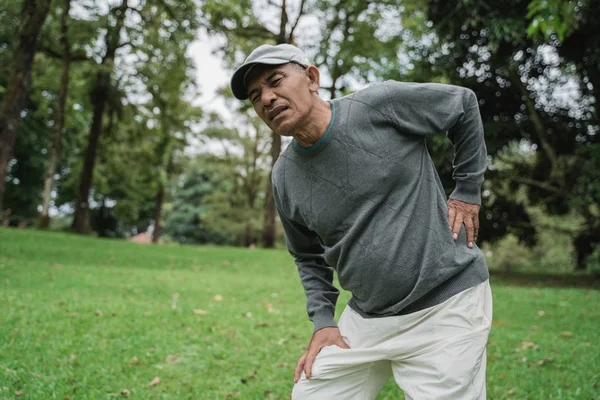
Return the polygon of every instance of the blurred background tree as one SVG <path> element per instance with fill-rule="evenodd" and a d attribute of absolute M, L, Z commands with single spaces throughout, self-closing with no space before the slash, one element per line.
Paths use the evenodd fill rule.
<path fill-rule="evenodd" d="M 22 96 L 22 106 L 3 108 L 0 121 L 16 120 L 18 130 L 0 130 L 4 179 L 0 216 L 6 224 L 61 228 L 102 236 L 125 237 L 148 231 L 155 243 L 162 239 L 194 244 L 261 245 L 268 248 L 283 242 L 270 191 L 270 170 L 286 142 L 258 121 L 249 104 L 232 100 L 228 87 L 218 92 L 228 110 L 227 116 L 204 112 L 193 103 L 199 92 L 194 75 L 203 65 L 193 65 L 189 49 L 194 40 L 211 41 L 225 68 L 232 70 L 254 48 L 263 43 L 292 43 L 303 47 L 322 72 L 322 95 L 326 98 L 341 96 L 373 82 L 389 79 L 448 83 L 469 87 L 477 94 L 484 123 L 490 163 L 484 186 L 480 241 L 492 267 L 511 271 L 520 268 L 566 271 L 599 268 L 600 214 L 600 151 L 598 140 L 598 99 L 600 95 L 600 0 L 520 0 L 491 3 L 478 0 L 414 0 L 373 2 L 360 0 L 234 0 L 220 1 L 124 0 L 102 3 L 89 0 L 57 0 L 44 8 L 44 2 L 0 0 L 0 97 L 7 105 L 15 95 Z M 452 191 L 452 147 L 442 134 L 429 140 L 428 146 L 447 190 Z M 38 32 L 25 22 L 33 9 L 38 10 Z M 15 73 L 26 83 L 27 68 L 31 69 L 31 85 L 15 84 Z M 31 60 L 22 57 L 24 45 L 31 50 Z"/>

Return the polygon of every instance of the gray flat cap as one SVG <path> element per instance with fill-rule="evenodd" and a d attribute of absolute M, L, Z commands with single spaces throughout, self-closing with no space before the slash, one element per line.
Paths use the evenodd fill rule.
<path fill-rule="evenodd" d="M 247 74 L 252 67 L 257 64 L 278 65 L 293 62 L 301 65 L 307 67 L 311 64 L 308 58 L 301 49 L 289 44 L 281 44 L 276 46 L 264 44 L 252 51 L 241 66 L 237 68 L 232 77 L 230 83 L 233 94 L 237 99 L 244 100 L 248 98 L 247 92 L 244 81 Z"/>

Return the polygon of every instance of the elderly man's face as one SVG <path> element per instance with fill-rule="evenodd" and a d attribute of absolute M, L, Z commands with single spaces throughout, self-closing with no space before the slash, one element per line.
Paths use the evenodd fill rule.
<path fill-rule="evenodd" d="M 318 86 L 307 72 L 297 65 L 289 63 L 280 65 L 257 65 L 250 73 L 246 81 L 249 98 L 255 110 L 261 119 L 275 132 L 284 136 L 291 136 L 298 129 L 307 123 L 313 106 L 314 94 Z"/>

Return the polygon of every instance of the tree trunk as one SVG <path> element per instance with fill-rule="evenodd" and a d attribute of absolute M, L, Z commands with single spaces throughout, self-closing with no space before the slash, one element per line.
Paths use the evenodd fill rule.
<path fill-rule="evenodd" d="M 23 7 L 19 43 L 14 58 L 12 73 L 8 80 L 8 85 L 5 92 L 0 110 L 0 212 L 3 208 L 3 199 L 8 163 L 12 155 L 17 134 L 21 112 L 24 106 L 27 93 L 29 89 L 33 60 L 36 50 L 39 34 L 49 10 L 50 0 L 25 0 Z"/>
<path fill-rule="evenodd" d="M 74 218 L 71 228 L 74 232 L 84 234 L 88 233 L 90 229 L 89 218 L 89 194 L 93 179 L 93 172 L 95 164 L 98 145 L 102 127 L 102 119 L 108 95 L 108 88 L 110 78 L 110 74 L 101 70 L 96 77 L 96 82 L 92 92 L 93 118 L 81 176 L 79 185 L 79 189 Z"/>
<path fill-rule="evenodd" d="M 154 220 L 154 229 L 152 235 L 152 243 L 157 244 L 160 238 L 161 229 L 162 209 L 164 200 L 165 188 L 163 184 L 161 183 L 158 190 L 156 197 L 155 209 Z"/>
<path fill-rule="evenodd" d="M 65 119 L 65 110 L 68 90 L 70 61 L 70 56 L 68 38 L 68 28 L 67 23 L 70 7 L 70 0 L 65 0 L 65 6 L 61 18 L 61 36 L 60 41 L 63 48 L 63 55 L 62 72 L 59 91 L 57 111 L 55 117 L 55 123 L 53 130 L 49 161 L 44 176 L 44 183 L 42 209 L 38 219 L 38 227 L 46 229 L 49 225 L 49 209 L 51 196 L 54 180 L 54 176 L 60 157 L 62 132 L 64 127 Z"/>
<path fill-rule="evenodd" d="M 271 179 L 273 167 L 281 152 L 281 136 L 274 132 L 272 132 L 271 162 L 272 160 L 271 170 L 267 184 L 267 192 L 266 196 L 264 220 L 263 231 L 263 248 L 273 248 L 275 243 L 276 233 L 276 209 L 272 189 Z"/>
<path fill-rule="evenodd" d="M 92 184 L 98 144 L 102 128 L 102 120 L 110 86 L 110 76 L 114 68 L 114 60 L 116 51 L 119 45 L 121 31 L 123 27 L 128 0 L 124 0 L 122 5 L 112 10 L 116 16 L 116 24 L 113 30 L 108 32 L 106 37 L 107 51 L 97 72 L 94 86 L 91 93 L 93 109 L 93 118 L 82 172 L 80 180 L 77 203 L 75 205 L 75 213 L 71 229 L 72 231 L 83 234 L 88 233 L 90 228 L 89 219 L 89 195 Z"/>

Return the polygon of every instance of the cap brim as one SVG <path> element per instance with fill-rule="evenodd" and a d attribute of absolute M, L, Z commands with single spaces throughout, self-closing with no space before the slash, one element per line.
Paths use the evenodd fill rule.
<path fill-rule="evenodd" d="M 258 61 L 249 62 L 244 64 L 237 69 L 234 73 L 231 79 L 230 85 L 233 93 L 236 98 L 240 100 L 244 100 L 248 99 L 248 96 L 244 81 L 246 74 L 250 68 L 257 64 L 276 65 L 285 64 L 291 62 L 280 58 L 265 58 Z"/>

